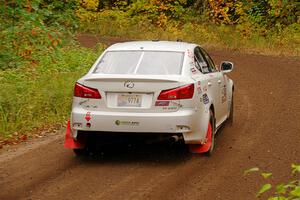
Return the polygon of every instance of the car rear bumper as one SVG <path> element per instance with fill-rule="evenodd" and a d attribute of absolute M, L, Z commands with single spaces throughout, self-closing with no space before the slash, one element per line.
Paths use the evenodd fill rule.
<path fill-rule="evenodd" d="M 95 131 L 118 132 L 146 132 L 173 133 L 179 133 L 188 132 L 192 130 L 193 126 L 193 121 L 198 113 L 194 110 L 179 110 L 175 112 L 161 113 L 142 113 L 120 112 L 91 111 L 86 110 L 81 108 L 73 108 L 71 118 L 71 126 L 73 130 Z"/>
<path fill-rule="evenodd" d="M 209 120 L 209 113 L 202 110 L 197 110 L 192 108 L 188 109 L 180 109 L 174 112 L 158 113 L 149 113 L 127 112 L 118 112 L 96 111 L 89 111 L 83 108 L 75 108 L 72 109 L 71 120 L 71 124 L 72 136 L 76 139 L 78 131 L 89 131 L 106 132 L 133 133 L 147 133 L 151 134 L 162 133 L 182 133 L 185 143 L 194 144 L 202 143 L 205 141 L 208 122 Z"/>

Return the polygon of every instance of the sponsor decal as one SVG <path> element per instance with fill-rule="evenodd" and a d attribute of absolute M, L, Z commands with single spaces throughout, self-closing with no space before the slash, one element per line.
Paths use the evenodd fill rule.
<path fill-rule="evenodd" d="M 175 102 L 172 101 L 171 104 L 178 107 L 182 107 L 183 106 L 179 103 Z"/>
<path fill-rule="evenodd" d="M 205 94 L 207 93 L 203 94 L 203 102 L 204 104 L 208 104 L 209 102 L 209 98 L 207 94 Z"/>
<path fill-rule="evenodd" d="M 176 110 L 179 108 L 177 107 L 182 107 L 182 105 L 176 102 L 170 101 L 156 101 L 155 104 L 155 106 L 162 106 L 162 109 L 165 110 Z"/>
<path fill-rule="evenodd" d="M 169 106 L 169 103 L 171 102 L 167 101 L 156 101 L 155 104 L 155 106 Z"/>
<path fill-rule="evenodd" d="M 201 82 L 199 81 L 198 80 L 197 87 L 198 94 L 201 94 L 202 93 Z"/>
<path fill-rule="evenodd" d="M 80 105 L 84 107 L 85 108 L 98 108 L 98 106 L 94 104 L 88 103 L 90 102 L 88 98 L 87 100 L 80 101 L 79 104 Z"/>
<path fill-rule="evenodd" d="M 221 92 L 222 94 L 221 98 L 221 102 L 224 103 L 227 101 L 227 89 L 225 84 L 224 87 L 223 87 Z"/>
<path fill-rule="evenodd" d="M 189 49 L 187 51 L 188 57 L 193 58 L 194 56 L 193 52 Z"/>
<path fill-rule="evenodd" d="M 163 107 L 163 110 L 177 110 L 179 108 L 177 107 Z"/>
<path fill-rule="evenodd" d="M 89 108 L 94 108 L 94 109 L 99 107 L 95 105 L 85 105 L 84 107 L 88 109 Z"/>
<path fill-rule="evenodd" d="M 115 123 L 117 126 L 123 125 L 132 126 L 139 126 L 139 122 L 130 121 L 126 121 L 116 120 Z"/>
<path fill-rule="evenodd" d="M 79 104 L 80 105 L 81 105 L 89 101 L 89 99 L 85 99 L 87 100 L 80 101 Z"/>
<path fill-rule="evenodd" d="M 91 119 L 91 113 L 89 112 L 87 112 L 85 116 L 86 121 L 90 121 Z"/>
<path fill-rule="evenodd" d="M 193 74 L 195 74 L 197 73 L 197 70 L 193 67 L 191 68 L 190 69 Z"/>

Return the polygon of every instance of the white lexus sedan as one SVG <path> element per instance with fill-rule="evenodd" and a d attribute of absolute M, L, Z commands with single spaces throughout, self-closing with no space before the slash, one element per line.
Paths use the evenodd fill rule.
<path fill-rule="evenodd" d="M 233 111 L 233 97 L 234 85 L 232 80 L 225 75 L 233 70 L 233 64 L 227 61 L 221 62 L 219 70 L 206 51 L 197 44 L 171 41 L 138 41 L 119 43 L 115 44 L 106 49 L 93 65 L 87 74 L 78 80 L 75 85 L 71 116 L 66 135 L 65 147 L 73 149 L 76 154 L 81 154 L 87 150 L 89 137 L 96 135 L 121 135 L 125 137 L 133 134 L 137 136 L 148 136 L 166 139 L 171 138 L 182 141 L 189 146 L 191 152 L 211 154 L 214 148 L 215 133 L 226 120 L 232 121 Z"/>

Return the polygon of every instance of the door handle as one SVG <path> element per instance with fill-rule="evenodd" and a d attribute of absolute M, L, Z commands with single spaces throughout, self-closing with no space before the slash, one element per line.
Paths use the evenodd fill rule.
<path fill-rule="evenodd" d="M 208 82 L 208 85 L 209 87 L 213 85 L 212 84 L 211 82 Z"/>
<path fill-rule="evenodd" d="M 218 80 L 218 84 L 221 84 L 223 82 L 220 80 Z"/>

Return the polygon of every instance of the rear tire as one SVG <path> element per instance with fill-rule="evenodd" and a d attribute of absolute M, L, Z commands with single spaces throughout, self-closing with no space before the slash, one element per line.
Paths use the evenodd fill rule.
<path fill-rule="evenodd" d="M 215 121 L 214 115 L 211 109 L 210 111 L 210 124 L 212 129 L 211 140 L 211 144 L 210 149 L 206 152 L 205 153 L 206 156 L 211 156 L 213 153 L 215 145 L 215 137 L 216 133 L 214 132 L 216 132 Z"/>

